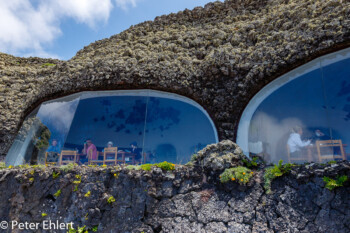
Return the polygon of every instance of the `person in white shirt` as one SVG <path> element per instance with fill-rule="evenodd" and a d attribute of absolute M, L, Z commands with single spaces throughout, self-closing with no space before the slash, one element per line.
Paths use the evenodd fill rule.
<path fill-rule="evenodd" d="M 288 146 L 289 146 L 290 154 L 293 156 L 297 156 L 297 157 L 301 156 L 301 149 L 312 144 L 310 140 L 304 141 L 301 138 L 302 133 L 303 135 L 303 131 L 301 127 L 297 126 L 293 128 L 292 133 L 291 133 L 287 142 Z"/>

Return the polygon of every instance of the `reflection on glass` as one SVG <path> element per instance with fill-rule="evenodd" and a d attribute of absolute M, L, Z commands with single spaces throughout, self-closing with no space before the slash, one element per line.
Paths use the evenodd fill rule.
<path fill-rule="evenodd" d="M 67 134 L 78 102 L 78 98 L 64 98 L 56 102 L 48 102 L 43 104 L 29 115 L 25 120 L 16 138 L 5 159 L 6 164 L 18 165 L 26 163 L 33 164 L 41 163 L 40 164 L 45 163 L 46 152 L 49 147 L 50 151 L 55 143 L 56 150 L 60 153 L 60 143 L 64 141 Z"/>
<path fill-rule="evenodd" d="M 346 58 L 330 65 L 324 65 L 322 69 L 324 78 L 326 98 L 328 106 L 328 111 L 330 126 L 330 139 L 337 141 L 342 144 L 337 146 L 326 148 L 332 151 L 328 153 L 337 156 L 342 156 L 346 157 L 350 152 L 348 145 L 350 145 L 350 58 Z"/>
<path fill-rule="evenodd" d="M 208 144 L 217 142 L 217 137 L 215 127 L 206 113 L 199 105 L 186 98 L 171 94 L 146 90 L 140 91 L 86 92 L 44 103 L 26 119 L 17 137 L 6 158 L 6 163 L 14 165 L 26 163 L 34 164 L 38 163 L 61 164 L 71 163 L 88 164 L 107 164 L 114 163 L 133 164 L 152 163 L 166 161 L 177 163 L 185 163 L 189 161 L 192 154 L 203 148 Z"/>
<path fill-rule="evenodd" d="M 347 146 L 350 142 L 350 57 L 350 50 L 342 51 L 340 56 L 332 55 L 322 58 L 317 62 L 312 62 L 296 71 L 292 72 L 273 82 L 263 89 L 251 102 L 247 107 L 243 116 L 249 116 L 248 112 L 252 112 L 248 130 L 247 144 L 244 140 L 244 127 L 248 119 L 242 118 L 238 135 L 238 143 L 243 145 L 245 151 L 248 151 L 250 156 L 257 155 L 263 157 L 266 161 L 275 163 L 281 160 L 299 163 L 315 161 L 320 162 L 342 159 L 348 159 L 349 151 Z"/>
<path fill-rule="evenodd" d="M 174 163 L 185 163 L 189 161 L 191 155 L 203 148 L 208 144 L 215 142 L 215 133 L 211 124 L 208 118 L 201 110 L 190 104 L 178 100 L 163 98 L 158 98 L 150 97 L 148 102 L 147 113 L 147 119 L 145 141 L 145 151 L 147 154 L 146 162 L 155 162 L 168 161 Z"/>

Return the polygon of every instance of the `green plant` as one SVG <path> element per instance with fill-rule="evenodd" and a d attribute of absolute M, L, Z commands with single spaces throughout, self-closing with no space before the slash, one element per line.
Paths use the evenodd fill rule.
<path fill-rule="evenodd" d="M 29 178 L 30 183 L 31 182 L 34 182 L 34 178 L 32 177 L 33 178 Z"/>
<path fill-rule="evenodd" d="M 78 187 L 81 182 L 81 175 L 77 175 L 74 177 L 78 180 L 74 180 L 73 183 L 74 185 L 75 183 L 75 186 L 73 190 L 74 192 L 77 191 L 78 191 Z"/>
<path fill-rule="evenodd" d="M 5 169 L 6 167 L 6 166 L 5 162 L 0 162 L 0 169 Z"/>
<path fill-rule="evenodd" d="M 46 213 L 42 213 L 41 215 L 42 217 L 46 217 L 48 215 Z"/>
<path fill-rule="evenodd" d="M 252 176 L 253 176 L 253 172 L 248 168 L 242 166 L 238 166 L 238 167 L 231 168 L 225 169 L 225 170 L 220 176 L 220 180 L 223 184 L 224 183 L 231 181 L 236 181 L 241 184 L 247 184 Z"/>
<path fill-rule="evenodd" d="M 252 160 L 242 159 L 244 160 L 242 160 L 246 167 L 250 168 L 254 168 L 258 167 L 258 159 L 257 157 L 253 157 Z"/>
<path fill-rule="evenodd" d="M 323 181 L 327 184 L 325 184 L 325 188 L 330 189 L 328 190 L 332 190 L 338 187 L 340 187 L 344 185 L 342 184 L 348 180 L 348 177 L 345 175 L 342 176 L 337 176 L 336 180 L 332 179 L 328 177 L 323 177 Z"/>
<path fill-rule="evenodd" d="M 90 197 L 91 193 L 89 190 L 84 196 L 86 197 Z"/>
<path fill-rule="evenodd" d="M 271 189 L 271 184 L 274 179 L 283 175 L 289 173 L 293 165 L 289 163 L 283 165 L 283 160 L 279 160 L 279 162 L 278 164 L 266 169 L 265 171 L 264 178 L 264 187 L 266 191 L 267 194 L 269 194 L 272 192 Z"/>
<path fill-rule="evenodd" d="M 55 179 L 61 174 L 59 172 L 55 173 L 57 172 L 53 172 L 52 175 L 53 179 Z"/>
<path fill-rule="evenodd" d="M 77 175 L 75 176 L 77 180 L 74 180 L 73 183 L 79 185 L 81 182 L 81 175 Z"/>
<path fill-rule="evenodd" d="M 46 67 L 55 66 L 55 64 L 51 63 L 45 63 L 41 65 L 43 66 L 41 67 Z"/>
<path fill-rule="evenodd" d="M 193 154 L 191 157 L 190 162 L 193 162 L 197 160 L 198 158 L 198 154 Z"/>
<path fill-rule="evenodd" d="M 28 164 L 24 164 L 23 165 L 19 165 L 17 166 L 21 169 L 27 169 L 32 167 Z M 1 166 L 0 168 L 1 170 Z"/>
<path fill-rule="evenodd" d="M 331 165 L 331 164 L 335 164 L 338 163 L 334 160 L 329 161 L 327 163 Z"/>
<path fill-rule="evenodd" d="M 114 173 L 113 177 L 114 176 L 117 180 L 119 176 L 119 172 L 115 172 L 117 173 Z"/>
<path fill-rule="evenodd" d="M 151 166 L 152 168 L 153 164 L 143 164 L 140 166 L 142 170 L 147 171 L 151 171 Z"/>
<path fill-rule="evenodd" d="M 163 170 L 167 171 L 174 170 L 175 168 L 175 164 L 170 163 L 166 161 L 162 162 L 154 165 L 162 169 Z"/>
<path fill-rule="evenodd" d="M 111 204 L 115 202 L 116 201 L 114 197 L 112 196 L 110 196 L 107 200 L 108 203 Z"/>
<path fill-rule="evenodd" d="M 56 198 L 60 196 L 61 192 L 60 188 L 54 195 Z"/>
<path fill-rule="evenodd" d="M 76 166 L 78 166 L 74 163 L 69 163 L 65 165 L 62 165 L 60 168 L 61 171 L 66 172 L 73 170 L 75 167 Z"/>
<path fill-rule="evenodd" d="M 47 167 L 43 164 L 39 164 L 35 165 L 30 166 L 35 169 L 37 168 L 41 170 L 47 169 L 45 168 Z"/>
<path fill-rule="evenodd" d="M 125 167 L 126 169 L 133 170 L 139 170 L 140 168 L 140 166 L 133 165 L 129 165 Z"/>
<path fill-rule="evenodd" d="M 87 231 L 85 224 L 83 227 L 79 227 L 78 225 L 77 230 L 73 229 L 75 228 L 70 225 L 69 226 L 68 233 L 88 233 L 88 229 Z"/>
<path fill-rule="evenodd" d="M 97 232 L 98 228 L 98 226 L 95 226 L 90 229 L 94 232 Z"/>

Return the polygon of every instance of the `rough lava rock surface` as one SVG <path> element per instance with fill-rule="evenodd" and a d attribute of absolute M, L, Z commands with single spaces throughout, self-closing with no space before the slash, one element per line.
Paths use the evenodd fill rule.
<path fill-rule="evenodd" d="M 350 2 L 346 0 L 227 0 L 223 2 L 213 2 L 205 6 L 158 17 L 153 21 L 148 21 L 131 27 L 127 30 L 110 38 L 98 41 L 84 48 L 68 61 L 33 58 L 19 58 L 0 53 L 0 154 L 6 154 L 25 116 L 43 101 L 81 91 L 91 90 L 124 89 L 153 89 L 171 92 L 186 96 L 196 101 L 206 109 L 214 121 L 218 129 L 220 139 L 235 139 L 235 133 L 241 113 L 248 102 L 258 90 L 281 74 L 323 54 L 349 46 L 350 42 Z"/>
<path fill-rule="evenodd" d="M 263 170 L 254 171 L 252 182 L 242 188 L 237 182 L 220 183 L 217 175 L 208 174 L 194 159 L 192 166 L 178 166 L 172 171 L 164 171 L 154 166 L 151 171 L 135 170 L 113 167 L 102 168 L 80 167 L 65 172 L 56 167 L 38 168 L 16 168 L 0 170 L 0 219 L 8 221 L 29 222 L 40 223 L 44 220 L 71 222 L 76 226 L 91 228 L 98 225 L 98 232 L 112 233 L 117 232 L 194 232 L 229 232 L 234 233 L 249 232 L 300 232 L 304 233 L 315 232 L 350 232 L 350 185 L 348 180 L 343 187 L 330 191 L 324 188 L 323 176 L 350 175 L 350 163 L 346 161 L 330 165 L 311 164 L 294 167 L 291 173 L 274 180 L 272 184 L 272 194 L 266 194 L 263 188 Z M 234 143 L 227 141 L 218 144 L 210 145 L 198 154 L 211 158 L 230 155 L 234 165 L 239 163 L 238 158 L 241 158 L 241 152 Z M 77 175 L 81 176 L 81 181 L 75 191 Z M 115 197 L 115 202 L 107 203 L 111 196 Z M 219 170 L 215 165 L 206 169 Z M 32 232 L 16 229 L 12 232 Z M 57 177 L 53 178 L 53 172 L 61 174 Z M 204 179 L 205 175 L 211 176 L 209 180 Z M 54 196 L 60 189 L 62 194 Z M 85 195 L 90 191 L 90 196 Z"/>

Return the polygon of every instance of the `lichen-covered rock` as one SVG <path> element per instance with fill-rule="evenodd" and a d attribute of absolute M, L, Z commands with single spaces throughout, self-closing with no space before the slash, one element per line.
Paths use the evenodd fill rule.
<path fill-rule="evenodd" d="M 237 182 L 228 182 L 224 186 L 217 182 L 214 176 L 206 181 L 202 180 L 204 171 L 196 166 L 178 166 L 172 171 L 166 171 L 153 167 L 151 171 L 133 170 L 117 167 L 88 167 L 84 166 L 63 170 L 57 167 L 36 167 L 0 169 L 0 220 L 7 221 L 42 223 L 45 219 L 64 223 L 73 222 L 75 227 L 98 228 L 98 232 L 114 233 L 139 232 L 212 232 L 240 232 L 304 232 L 321 233 L 350 231 L 350 182 L 345 182 L 344 186 L 331 191 L 324 187 L 323 176 L 334 176 L 334 168 L 341 175 L 350 176 L 350 162 L 345 161 L 330 165 L 303 165 L 293 167 L 290 173 L 278 178 L 272 182 L 272 194 L 267 194 L 263 188 L 263 170 L 254 171 L 255 182 L 241 190 Z M 232 143 L 226 142 L 219 145 L 223 148 L 232 148 Z M 307 179 L 302 180 L 297 177 L 301 171 Z M 14 232 L 34 232 L 31 230 L 24 230 L 14 229 Z M 39 232 L 53 232 L 44 230 Z"/>
<path fill-rule="evenodd" d="M 223 2 L 215 2 L 194 9 L 158 17 L 153 21 L 148 21 L 131 27 L 127 30 L 108 39 L 101 40 L 83 48 L 70 61 L 61 61 L 50 59 L 28 58 L 19 58 L 0 53 L 0 154 L 5 155 L 26 114 L 43 101 L 76 92 L 89 90 L 146 89 L 153 89 L 171 92 L 186 96 L 196 101 L 206 109 L 217 126 L 220 139 L 234 140 L 239 118 L 245 106 L 257 91 L 281 74 L 322 54 L 349 46 L 350 42 L 350 2 L 342 0 L 227 0 Z"/>
<path fill-rule="evenodd" d="M 202 150 L 197 153 L 192 159 L 194 164 L 202 167 L 206 171 L 221 172 L 227 168 L 243 165 L 242 159 L 247 159 L 240 147 L 235 143 L 229 140 L 224 140 L 216 144 L 209 145 Z"/>

